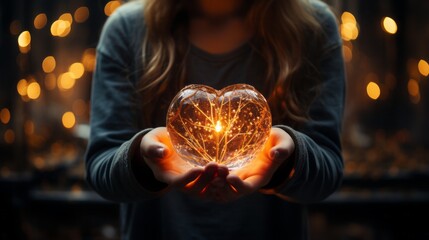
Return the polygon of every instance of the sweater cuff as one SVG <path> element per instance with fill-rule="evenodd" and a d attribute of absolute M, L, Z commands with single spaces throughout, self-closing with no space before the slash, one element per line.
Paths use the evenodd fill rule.
<path fill-rule="evenodd" d="M 287 160 L 283 167 L 274 174 L 272 179 L 269 184 L 264 187 L 267 191 L 264 192 L 275 194 L 279 193 L 287 195 L 288 190 L 297 184 L 304 167 L 302 160 L 303 159 L 302 154 L 306 151 L 302 151 L 303 143 L 300 137 L 300 133 L 290 127 L 283 125 L 276 125 L 275 127 L 282 129 L 290 135 L 295 145 L 295 149 L 291 156 Z"/>
<path fill-rule="evenodd" d="M 139 149 L 141 140 L 145 134 L 153 129 L 145 129 L 135 135 L 128 141 L 121 145 L 117 152 L 122 157 L 120 161 L 121 166 L 119 172 L 119 179 L 123 180 L 121 186 L 128 188 L 126 192 L 130 193 L 132 199 L 146 199 L 149 197 L 154 197 L 159 195 L 162 191 L 152 191 L 152 189 L 144 188 L 139 179 L 141 178 L 135 175 L 136 171 L 134 171 L 135 165 L 133 162 Z"/>

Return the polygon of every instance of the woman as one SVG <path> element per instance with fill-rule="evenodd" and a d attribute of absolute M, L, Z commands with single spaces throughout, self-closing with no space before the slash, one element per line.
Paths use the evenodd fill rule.
<path fill-rule="evenodd" d="M 289 0 L 147 0 L 125 4 L 110 17 L 104 27 L 97 49 L 97 63 L 93 81 L 91 117 L 91 135 L 86 158 L 87 180 L 91 187 L 104 197 L 121 203 L 121 223 L 123 239 L 307 239 L 304 204 L 322 200 L 335 191 L 341 182 L 343 166 L 339 139 L 344 99 L 344 72 L 340 40 L 335 19 L 326 5 L 318 1 Z M 268 100 L 273 116 L 273 125 L 269 139 L 262 153 L 244 168 L 230 172 L 226 167 L 212 163 L 203 168 L 186 167 L 171 147 L 165 127 L 165 116 L 170 101 L 181 88 L 194 83 L 209 85 L 217 89 L 236 83 L 248 83 L 263 93 Z"/>

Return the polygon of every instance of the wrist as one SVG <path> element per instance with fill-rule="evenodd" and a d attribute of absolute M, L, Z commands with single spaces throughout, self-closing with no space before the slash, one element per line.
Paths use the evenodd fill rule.
<path fill-rule="evenodd" d="M 277 152 L 277 154 L 280 154 L 280 159 L 284 158 L 279 166 L 272 176 L 268 184 L 267 183 L 262 189 L 274 189 L 282 185 L 290 179 L 292 178 L 295 172 L 296 160 L 296 146 L 294 138 L 290 134 L 290 133 L 281 127 L 277 127 L 275 126 L 278 136 L 281 136 L 282 146 L 283 151 Z"/>
<path fill-rule="evenodd" d="M 159 192 L 167 188 L 168 186 L 167 184 L 156 179 L 153 172 L 149 166 L 146 163 L 141 155 L 140 147 L 134 152 L 134 156 L 132 157 L 131 164 L 131 168 L 134 175 L 137 180 L 142 187 L 147 190 L 151 192 Z"/>
<path fill-rule="evenodd" d="M 141 159 L 138 161 L 134 161 L 134 163 L 132 163 L 132 169 L 136 179 L 143 188 L 151 192 L 159 192 L 167 188 L 168 185 L 165 183 L 157 180 L 154 175 L 152 171 L 149 167 L 144 161 L 145 160 Z"/>

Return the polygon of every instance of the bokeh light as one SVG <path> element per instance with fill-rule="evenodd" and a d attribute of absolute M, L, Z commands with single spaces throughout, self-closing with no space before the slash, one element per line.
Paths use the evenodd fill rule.
<path fill-rule="evenodd" d="M 15 132 L 11 129 L 9 129 L 5 131 L 4 136 L 4 140 L 7 144 L 11 144 L 14 143 L 15 139 Z"/>
<path fill-rule="evenodd" d="M 72 74 L 73 78 L 78 79 L 82 77 L 84 73 L 85 69 L 83 64 L 79 62 L 77 62 L 70 65 L 69 70 L 70 73 Z"/>
<path fill-rule="evenodd" d="M 27 96 L 31 99 L 33 100 L 38 99 L 41 93 L 41 89 L 39 84 L 36 82 L 30 82 L 32 83 L 28 84 L 27 91 Z"/>
<path fill-rule="evenodd" d="M 411 96 L 416 97 L 419 95 L 420 95 L 420 89 L 419 85 L 417 81 L 413 79 L 411 79 L 408 81 L 407 88 L 408 86 L 408 91 Z"/>
<path fill-rule="evenodd" d="M 397 25 L 395 21 L 395 20 L 389 17 L 384 17 L 382 21 L 382 27 L 384 31 L 390 34 L 394 34 L 396 33 L 398 28 L 397 29 Z"/>
<path fill-rule="evenodd" d="M 70 32 L 71 30 L 71 22 L 64 20 L 59 19 L 59 20 L 54 21 L 51 26 L 51 32 L 52 36 L 62 37 L 66 37 Z"/>
<path fill-rule="evenodd" d="M 422 59 L 418 62 L 418 69 L 421 75 L 425 76 L 425 77 L 429 75 L 429 66 L 428 62 Z"/>
<path fill-rule="evenodd" d="M 348 41 L 357 39 L 357 38 L 359 34 L 358 24 L 353 14 L 349 12 L 343 12 L 342 16 L 341 14 L 341 18 L 342 24 L 341 22 L 340 28 L 341 36 L 343 40 Z"/>
<path fill-rule="evenodd" d="M 76 121 L 75 115 L 74 115 L 72 111 L 71 113 L 69 110 L 69 112 L 65 112 L 62 117 L 62 123 L 65 128 L 71 128 L 75 125 Z"/>
<path fill-rule="evenodd" d="M 8 124 L 11 118 L 11 116 L 10 112 L 8 108 L 3 108 L 0 112 L 0 121 L 4 124 Z"/>
<path fill-rule="evenodd" d="M 70 24 L 72 24 L 73 20 L 73 18 L 71 14 L 69 13 L 65 13 L 61 15 L 58 19 L 59 20 L 65 21 L 69 23 Z"/>
<path fill-rule="evenodd" d="M 45 13 L 41 13 L 37 15 L 34 20 L 34 27 L 37 29 L 41 29 L 46 25 L 47 21 L 47 17 Z"/>
<path fill-rule="evenodd" d="M 85 68 L 85 70 L 90 72 L 94 71 L 96 62 L 96 52 L 94 48 L 89 48 L 85 50 L 82 56 L 82 62 Z"/>
<path fill-rule="evenodd" d="M 74 13 L 74 19 L 77 23 L 81 23 L 85 22 L 88 18 L 89 16 L 89 9 L 87 7 L 83 6 L 84 7 L 79 7 Z"/>
<path fill-rule="evenodd" d="M 409 79 L 407 86 L 408 92 L 410 97 L 410 101 L 415 104 L 416 104 L 420 103 L 421 97 L 421 95 L 419 83 L 417 80 L 413 79 Z"/>
<path fill-rule="evenodd" d="M 61 74 L 58 78 L 58 82 L 57 84 L 59 89 L 62 90 L 68 90 L 72 88 L 75 84 L 75 80 L 76 81 L 72 73 L 68 72 Z"/>
<path fill-rule="evenodd" d="M 357 23 L 356 19 L 352 13 L 345 11 L 347 12 L 343 12 L 341 16 L 341 21 L 344 23 L 350 23 L 357 24 Z"/>
<path fill-rule="evenodd" d="M 49 73 L 54 71 L 56 66 L 56 61 L 54 57 L 52 56 L 47 56 L 42 62 L 42 68 L 45 73 Z"/>
<path fill-rule="evenodd" d="M 369 82 L 366 88 L 367 92 L 367 94 L 371 99 L 376 100 L 380 97 L 381 93 L 381 90 L 378 84 L 374 82 Z"/>
<path fill-rule="evenodd" d="M 29 31 L 24 31 L 19 35 L 18 39 L 18 43 L 19 47 L 25 48 L 26 47 L 30 45 L 31 41 L 31 35 Z"/>
<path fill-rule="evenodd" d="M 34 157 L 32 160 L 32 162 L 34 166 L 35 167 L 40 170 L 41 170 L 45 167 L 46 163 L 44 159 L 42 157 L 38 156 L 39 157 Z"/>
<path fill-rule="evenodd" d="M 104 12 L 106 16 L 110 16 L 121 4 L 121 1 L 119 1 L 113 0 L 115 1 L 110 1 L 107 3 L 106 4 L 104 8 Z"/>
<path fill-rule="evenodd" d="M 17 85 L 17 89 L 18 93 L 22 96 L 26 96 L 27 95 L 27 91 L 28 83 L 26 79 L 20 79 L 22 80 L 18 81 Z"/>

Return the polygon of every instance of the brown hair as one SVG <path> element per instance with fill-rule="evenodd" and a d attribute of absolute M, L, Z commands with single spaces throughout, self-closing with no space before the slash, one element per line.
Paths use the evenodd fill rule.
<path fill-rule="evenodd" d="M 266 85 L 270 89 L 265 89 L 273 116 L 274 121 L 286 118 L 293 123 L 304 122 L 307 118 L 308 105 L 316 94 L 309 94 L 309 88 L 315 88 L 317 79 L 315 67 L 311 63 L 309 58 L 312 58 L 307 48 L 309 39 L 314 40 L 321 32 L 319 23 L 315 19 L 313 9 L 307 0 L 254 0 L 247 14 L 247 21 L 254 30 L 255 34 L 251 44 L 266 62 Z M 144 0 L 144 14 L 146 33 L 143 48 L 144 73 L 140 82 L 140 89 L 144 96 L 145 121 L 149 120 L 155 108 L 154 101 L 166 92 L 167 85 L 178 90 L 184 86 L 187 49 L 189 45 L 187 38 L 187 19 L 184 1 L 172 0 Z"/>

